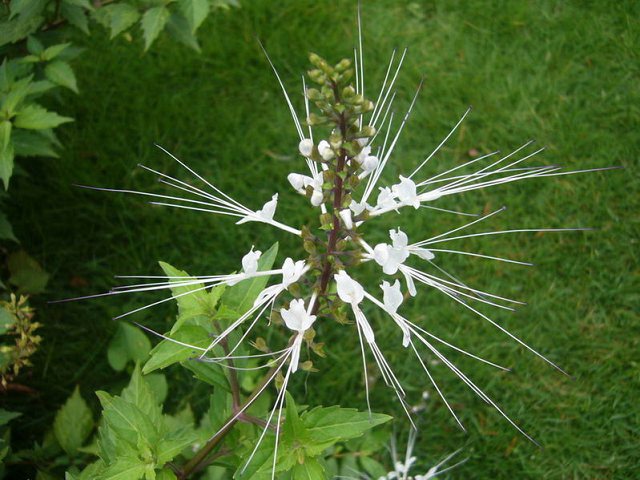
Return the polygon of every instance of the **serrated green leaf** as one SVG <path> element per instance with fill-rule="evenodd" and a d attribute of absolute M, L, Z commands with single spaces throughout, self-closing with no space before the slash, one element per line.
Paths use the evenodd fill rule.
<path fill-rule="evenodd" d="M 79 6 L 70 3 L 66 1 L 62 3 L 60 12 L 63 18 L 65 18 L 69 23 L 77 28 L 87 35 L 90 33 L 89 29 L 88 18 L 85 9 Z"/>
<path fill-rule="evenodd" d="M 30 53 L 34 55 L 38 55 L 42 53 L 44 49 L 44 48 L 42 44 L 37 38 L 32 35 L 30 35 L 27 39 L 27 49 Z"/>
<path fill-rule="evenodd" d="M 140 370 L 139 364 L 136 364 L 129 383 L 127 387 L 122 392 L 120 398 L 125 401 L 139 408 L 151 421 L 155 425 L 159 424 L 162 414 L 160 403 L 153 394 L 153 391 L 142 374 Z"/>
<path fill-rule="evenodd" d="M 28 95 L 38 95 L 46 92 L 56 87 L 57 85 L 47 80 L 41 80 L 33 82 L 29 85 L 28 91 Z"/>
<path fill-rule="evenodd" d="M 310 438 L 316 443 L 343 441 L 360 436 L 368 430 L 376 426 L 390 421 L 392 417 L 382 414 L 364 412 L 360 412 L 354 409 L 342 408 L 338 406 L 325 407 L 318 407 L 306 412 L 301 415 L 301 419 L 306 428 Z"/>
<path fill-rule="evenodd" d="M 298 414 L 295 402 L 289 392 L 286 392 L 286 405 L 285 410 L 286 416 L 282 432 L 284 437 L 285 436 L 293 440 L 297 440 L 301 442 L 306 433 L 306 429 Z"/>
<path fill-rule="evenodd" d="M 385 467 L 381 463 L 370 457 L 366 456 L 360 456 L 359 460 L 363 470 L 372 478 L 379 478 L 387 476 L 387 471 Z"/>
<path fill-rule="evenodd" d="M 179 0 L 180 8 L 190 27 L 191 33 L 195 33 L 196 31 L 209 14 L 210 10 L 210 5 L 208 0 Z"/>
<path fill-rule="evenodd" d="M 117 3 L 102 8 L 108 16 L 107 26 L 110 30 L 110 38 L 112 39 L 121 33 L 127 30 L 139 20 L 140 14 L 135 7 L 127 3 Z"/>
<path fill-rule="evenodd" d="M 172 470 L 166 468 L 158 472 L 156 476 L 156 480 L 177 480 L 177 478 L 175 474 Z"/>
<path fill-rule="evenodd" d="M 70 65 L 66 62 L 60 60 L 56 60 L 47 64 L 44 71 L 46 77 L 54 83 L 67 88 L 79 94 L 75 75 Z"/>
<path fill-rule="evenodd" d="M 10 5 L 10 10 L 9 21 L 19 15 L 21 20 L 24 20 L 38 17 L 46 5 L 45 1 L 41 0 L 11 0 Z"/>
<path fill-rule="evenodd" d="M 9 145 L 11 140 L 12 124 L 9 120 L 5 120 L 0 123 L 0 151 L 6 149 Z"/>
<path fill-rule="evenodd" d="M 104 462 L 100 459 L 90 464 L 83 469 L 78 476 L 76 480 L 94 480 L 100 478 L 100 474 L 101 474 L 105 467 Z"/>
<path fill-rule="evenodd" d="M 174 12 L 169 19 L 166 26 L 166 30 L 169 35 L 177 41 L 193 49 L 199 53 L 201 50 L 197 39 L 191 30 L 187 20 L 182 15 Z"/>
<path fill-rule="evenodd" d="M 170 16 L 169 10 L 163 6 L 159 6 L 151 8 L 145 12 L 142 18 L 141 23 L 143 31 L 143 35 L 145 42 L 145 52 L 152 44 L 164 28 Z"/>
<path fill-rule="evenodd" d="M 198 282 L 190 285 L 176 286 L 171 288 L 172 296 L 176 299 L 178 306 L 178 317 L 171 330 L 172 334 L 177 332 L 187 320 L 200 316 L 206 316 L 211 317 L 215 312 L 216 297 L 208 294 L 205 290 L 203 284 Z M 164 262 L 158 262 L 168 278 L 170 277 L 170 283 L 183 283 L 192 279 L 188 273 L 178 269 Z"/>
<path fill-rule="evenodd" d="M 114 336 L 109 344 L 107 354 L 108 360 L 111 367 L 117 371 L 122 371 L 129 362 L 143 362 L 147 360 L 151 349 L 151 342 L 143 332 L 137 327 L 125 322 L 120 322 Z"/>
<path fill-rule="evenodd" d="M 48 61 L 52 60 L 62 53 L 66 49 L 71 46 L 71 43 L 64 43 L 60 44 L 53 45 L 47 48 L 43 51 L 41 56 L 43 60 Z"/>
<path fill-rule="evenodd" d="M 43 129 L 54 128 L 64 123 L 73 121 L 72 118 L 61 116 L 54 112 L 48 111 L 44 108 L 36 104 L 30 104 L 17 112 L 14 124 L 19 128 L 38 130 Z"/>
<path fill-rule="evenodd" d="M 4 409 L 0 408 L 0 426 L 6 425 L 7 424 L 12 420 L 22 415 L 22 413 L 18 412 L 11 412 Z"/>
<path fill-rule="evenodd" d="M 149 417 L 136 406 L 118 397 L 113 397 L 105 392 L 97 391 L 96 393 L 103 407 L 103 418 L 106 423 L 111 429 L 118 440 L 124 441 L 130 445 L 138 445 L 141 441 L 149 447 L 156 444 L 158 437 L 158 432 L 155 426 Z"/>
<path fill-rule="evenodd" d="M 164 435 L 158 443 L 156 447 L 157 463 L 161 465 L 172 460 L 185 449 L 193 445 L 197 441 L 197 436 L 192 426 L 184 426 L 184 427 Z"/>
<path fill-rule="evenodd" d="M 94 423 L 90 409 L 80 394 L 79 388 L 77 386 L 71 396 L 57 413 L 54 421 L 53 430 L 58 443 L 66 453 L 72 456 L 76 455 L 78 451 L 93 429 Z"/>
<path fill-rule="evenodd" d="M 241 281 L 232 287 L 227 288 L 222 298 L 221 302 L 225 305 L 241 315 L 250 310 L 259 294 L 265 287 L 269 279 L 269 276 L 261 276 Z M 278 248 L 277 242 L 262 254 L 258 262 L 258 271 L 263 271 L 271 269 L 276 259 Z"/>
<path fill-rule="evenodd" d="M 169 340 L 164 340 L 151 350 L 149 359 L 146 363 L 142 371 L 146 374 L 158 369 L 162 369 L 175 363 L 197 356 L 201 351 L 180 344 Z M 204 328 L 193 325 L 186 325 L 174 334 L 170 334 L 170 338 L 179 342 L 201 348 L 206 348 L 211 342 L 208 332 Z"/>
<path fill-rule="evenodd" d="M 10 255 L 8 261 L 9 270 L 11 274 L 9 282 L 17 287 L 20 292 L 35 294 L 43 292 L 48 281 L 49 276 L 36 261 L 23 251 L 19 251 Z"/>
<path fill-rule="evenodd" d="M 140 480 L 144 475 L 147 470 L 147 464 L 134 455 L 120 457 L 113 463 L 105 468 L 99 480 Z"/>
<path fill-rule="evenodd" d="M 323 480 L 327 478 L 323 467 L 315 458 L 306 458 L 303 464 L 296 464 L 291 471 L 291 480 Z"/>
<path fill-rule="evenodd" d="M 168 393 L 168 386 L 167 381 L 165 375 L 158 373 L 153 373 L 144 376 L 147 383 L 152 391 L 155 399 L 158 404 L 162 404 L 166 398 Z"/>
<path fill-rule="evenodd" d="M 12 133 L 12 140 L 14 151 L 16 156 L 25 156 L 29 157 L 36 156 L 59 158 L 59 156 L 53 148 L 53 144 L 44 133 L 46 131 L 33 131 L 17 129 L 14 129 Z"/>
<path fill-rule="evenodd" d="M 8 92 L 3 95 L 1 111 L 9 118 L 15 113 L 15 110 L 21 103 L 29 93 L 29 90 L 33 76 L 31 75 L 14 82 L 10 85 Z"/>
<path fill-rule="evenodd" d="M 182 362 L 181 365 L 191 371 L 197 379 L 216 387 L 220 387 L 226 390 L 230 389 L 228 381 L 226 376 L 220 365 L 214 363 L 197 361 L 197 360 L 190 359 Z"/>
<path fill-rule="evenodd" d="M 9 186 L 9 182 L 13 172 L 14 164 L 14 147 L 10 142 L 4 149 L 0 150 L 0 177 L 2 180 L 6 191 Z"/>

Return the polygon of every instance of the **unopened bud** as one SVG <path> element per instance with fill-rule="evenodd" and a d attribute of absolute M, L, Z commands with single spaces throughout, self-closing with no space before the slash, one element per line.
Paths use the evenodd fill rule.
<path fill-rule="evenodd" d="M 305 138 L 299 142 L 299 151 L 302 155 L 306 157 L 310 157 L 313 151 L 313 147 L 314 145 L 312 140 L 311 139 L 307 139 Z"/>

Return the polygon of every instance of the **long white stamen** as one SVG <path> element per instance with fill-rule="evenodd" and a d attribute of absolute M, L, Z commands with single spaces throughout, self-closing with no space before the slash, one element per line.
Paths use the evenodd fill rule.
<path fill-rule="evenodd" d="M 447 135 L 441 142 L 425 160 L 410 174 L 408 178 L 412 178 L 441 148 L 464 120 L 471 110 L 473 108 L 469 107 L 460 119 Z"/>
<path fill-rule="evenodd" d="M 304 135 L 299 121 L 295 110 L 290 100 L 289 96 L 277 70 L 274 65 L 262 43 L 258 40 L 260 47 L 264 53 L 274 73 L 281 88 L 290 111 L 291 116 L 294 122 L 295 127 L 299 136 L 300 140 L 304 140 Z"/>

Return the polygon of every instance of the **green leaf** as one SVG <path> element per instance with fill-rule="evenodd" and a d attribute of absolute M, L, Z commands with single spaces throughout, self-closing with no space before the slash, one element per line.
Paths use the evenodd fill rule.
<path fill-rule="evenodd" d="M 9 18 L 10 20 L 19 15 L 24 18 L 33 18 L 38 16 L 41 12 L 45 6 L 45 2 L 42 0 L 11 0 L 10 5 L 10 14 Z"/>
<path fill-rule="evenodd" d="M 145 51 L 149 49 L 149 48 L 164 28 L 170 16 L 169 10 L 165 6 L 152 7 L 144 13 L 141 22 L 145 44 Z"/>
<path fill-rule="evenodd" d="M 105 467 L 104 462 L 100 459 L 88 465 L 80 472 L 79 476 L 77 476 L 77 480 L 94 480 L 100 478 L 100 474 L 101 474 Z"/>
<path fill-rule="evenodd" d="M 210 11 L 210 5 L 208 0 L 179 0 L 181 10 L 188 23 L 192 33 L 195 33 L 198 28 L 206 18 Z"/>
<path fill-rule="evenodd" d="M 67 88 L 79 94 L 76 79 L 75 75 L 71 67 L 67 62 L 57 60 L 47 64 L 44 71 L 47 78 L 56 84 Z"/>
<path fill-rule="evenodd" d="M 10 144 L 0 151 L 0 177 L 4 184 L 5 190 L 7 190 L 9 186 L 9 182 L 13 172 L 14 164 L 14 148 L 12 144 Z"/>
<path fill-rule="evenodd" d="M 120 398 L 125 401 L 137 407 L 156 425 L 159 423 L 162 415 L 160 403 L 156 398 L 153 391 L 142 374 L 140 370 L 139 364 L 136 364 L 128 386 L 122 392 Z"/>
<path fill-rule="evenodd" d="M 217 297 L 211 294 L 207 294 L 202 283 L 195 283 L 190 285 L 176 286 L 171 288 L 172 295 L 176 300 L 178 304 L 178 317 L 171 330 L 172 334 L 177 332 L 187 320 L 200 316 L 212 317 L 215 313 L 215 306 L 217 302 Z M 159 262 L 160 266 L 168 277 L 180 277 L 170 279 L 170 283 L 183 283 L 192 279 L 185 271 L 179 270 L 172 266 L 164 262 Z"/>
<path fill-rule="evenodd" d="M 360 456 L 359 460 L 363 470 L 372 478 L 383 478 L 387 475 L 387 471 L 385 467 L 381 463 L 370 457 L 366 456 Z"/>
<path fill-rule="evenodd" d="M 129 362 L 143 362 L 147 360 L 151 349 L 151 342 L 143 332 L 137 327 L 125 322 L 120 322 L 114 336 L 108 346 L 107 356 L 110 366 L 117 371 L 122 371 Z"/>
<path fill-rule="evenodd" d="M 48 61 L 53 59 L 62 53 L 66 49 L 71 46 L 71 43 L 63 43 L 59 44 L 53 45 L 45 49 L 41 56 L 43 60 Z"/>
<path fill-rule="evenodd" d="M 7 424 L 12 420 L 22 415 L 22 413 L 16 412 L 11 412 L 4 409 L 0 408 L 0 426 L 6 425 Z"/>
<path fill-rule="evenodd" d="M 201 351 L 168 340 L 164 340 L 151 350 L 149 359 L 146 363 L 142 371 L 146 374 L 158 369 L 162 369 L 175 363 L 183 361 L 198 355 Z M 170 338 L 180 342 L 202 348 L 206 348 L 211 342 L 208 332 L 204 328 L 193 325 L 185 325 L 179 331 L 174 334 L 170 334 Z"/>
<path fill-rule="evenodd" d="M 100 477 L 100 480 L 140 480 L 144 475 L 147 470 L 147 464 L 134 455 L 120 457 L 105 469 Z"/>
<path fill-rule="evenodd" d="M 368 430 L 376 426 L 390 421 L 393 418 L 387 415 L 374 413 L 370 415 L 368 412 L 360 412 L 354 409 L 342 408 L 338 406 L 333 406 L 328 408 L 318 407 L 302 414 L 301 418 L 311 439 L 315 442 L 333 442 L 342 441 L 360 436 Z"/>
<path fill-rule="evenodd" d="M 165 400 L 167 396 L 168 392 L 168 386 L 167 381 L 165 375 L 158 373 L 153 373 L 144 376 L 147 383 L 152 391 L 155 399 L 158 404 L 162 404 Z"/>
<path fill-rule="evenodd" d="M 58 154 L 53 150 L 54 144 L 46 134 L 46 130 L 33 131 L 17 129 L 14 129 L 12 133 L 12 141 L 16 156 L 38 156 L 58 158 Z"/>
<path fill-rule="evenodd" d="M 156 480 L 177 480 L 175 473 L 171 470 L 167 468 L 166 468 L 158 472 L 156 476 Z"/>
<path fill-rule="evenodd" d="M 14 124 L 17 128 L 32 129 L 36 130 L 43 129 L 54 128 L 64 123 L 73 121 L 72 118 L 61 116 L 54 112 L 47 111 L 46 109 L 36 104 L 30 104 L 17 113 Z"/>
<path fill-rule="evenodd" d="M 261 276 L 241 281 L 236 285 L 231 288 L 227 288 L 222 298 L 222 303 L 236 312 L 241 315 L 251 309 L 255 300 L 259 294 L 265 287 L 269 279 L 269 276 Z M 258 262 L 258 271 L 263 271 L 271 269 L 276 259 L 278 248 L 277 242 L 262 254 Z"/>
<path fill-rule="evenodd" d="M 111 29 L 110 38 L 112 39 L 121 33 L 127 30 L 139 20 L 140 14 L 135 7 L 127 3 L 117 3 L 102 8 L 108 15 L 108 22 L 107 26 Z"/>
<path fill-rule="evenodd" d="M 32 76 L 27 76 L 10 84 L 8 88 L 8 92 L 3 95 L 1 109 L 5 116 L 10 118 L 15 112 L 15 110 L 30 92 L 29 91 L 31 84 Z"/>
<path fill-rule="evenodd" d="M 291 480 L 323 480 L 327 478 L 323 467 L 315 458 L 306 458 L 303 464 L 296 464 L 291 471 Z"/>
<path fill-rule="evenodd" d="M 9 311 L 4 307 L 0 306 L 0 335 L 4 334 L 15 324 L 16 318 L 13 313 Z M 1 421 L 0 425 L 2 425 Z"/>
<path fill-rule="evenodd" d="M 11 138 L 12 126 L 11 122 L 9 120 L 5 120 L 0 123 L 0 150 L 4 150 L 9 146 Z"/>
<path fill-rule="evenodd" d="M 196 442 L 197 438 L 196 434 L 192 426 L 186 426 L 163 436 L 156 446 L 157 464 L 162 465 L 172 460 L 186 448 L 191 446 Z"/>
<path fill-rule="evenodd" d="M 10 255 L 8 261 L 8 267 L 11 275 L 9 279 L 10 283 L 18 287 L 19 291 L 31 294 L 35 294 L 43 292 L 50 276 L 45 272 L 39 264 L 24 251 L 19 251 Z"/>
<path fill-rule="evenodd" d="M 105 392 L 97 391 L 96 393 L 103 407 L 103 418 L 107 425 L 110 427 L 117 438 L 126 442 L 131 445 L 138 445 L 140 440 L 149 447 L 156 444 L 158 437 L 157 429 L 149 417 L 136 406 L 118 397 L 113 397 Z"/>
<path fill-rule="evenodd" d="M 30 35 L 27 39 L 27 49 L 31 54 L 35 55 L 39 55 L 43 52 L 44 48 L 42 44 L 37 38 L 32 35 Z"/>
<path fill-rule="evenodd" d="M 286 414 L 283 430 L 283 435 L 287 435 L 291 439 L 302 439 L 306 433 L 306 429 L 303 423 L 302 423 L 298 414 L 295 402 L 289 392 L 286 392 L 286 406 L 285 410 Z"/>
<path fill-rule="evenodd" d="M 53 429 L 56 439 L 65 452 L 71 456 L 75 456 L 77 452 L 92 431 L 94 424 L 93 418 L 90 410 L 80 393 L 77 386 L 71 396 L 57 413 L 54 422 Z"/>
<path fill-rule="evenodd" d="M 88 18 L 85 11 L 82 7 L 72 4 L 68 2 L 64 1 L 61 6 L 61 10 L 60 12 L 63 18 L 65 18 L 69 23 L 77 28 L 87 35 L 90 33 L 89 28 L 88 22 Z"/>
<path fill-rule="evenodd" d="M 166 28 L 167 33 L 175 40 L 191 48 L 199 53 L 201 50 L 197 39 L 192 32 L 186 19 L 181 14 L 173 13 L 169 19 Z"/>

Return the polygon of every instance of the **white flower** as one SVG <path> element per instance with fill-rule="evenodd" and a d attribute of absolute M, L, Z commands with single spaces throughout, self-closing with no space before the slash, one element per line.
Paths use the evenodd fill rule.
<path fill-rule="evenodd" d="M 408 239 L 405 233 L 399 230 L 390 230 L 390 235 L 393 245 L 386 244 L 382 243 L 375 246 L 373 253 L 373 259 L 382 267 L 385 274 L 391 275 L 395 274 L 403 263 L 409 256 L 409 250 L 407 247 Z"/>
<path fill-rule="evenodd" d="M 350 210 L 355 214 L 353 215 L 358 215 L 362 213 L 364 211 L 370 208 L 370 206 L 365 202 L 357 202 L 354 200 L 352 200 L 349 206 Z"/>
<path fill-rule="evenodd" d="M 343 222 L 345 228 L 349 230 L 353 228 L 352 213 L 350 209 L 344 209 L 339 212 L 339 214 Z"/>
<path fill-rule="evenodd" d="M 392 286 L 388 281 L 384 281 L 380 286 L 383 291 L 383 302 L 385 307 L 390 314 L 395 314 L 403 301 L 403 296 L 400 289 L 400 284 L 397 278 Z"/>
<path fill-rule="evenodd" d="M 311 197 L 311 204 L 316 207 L 321 205 L 323 202 L 324 196 L 322 190 L 320 190 L 314 189 L 314 190 Z"/>
<path fill-rule="evenodd" d="M 304 194 L 305 192 L 305 188 L 313 183 L 313 178 L 308 176 L 296 173 L 290 173 L 287 177 L 288 181 L 297 192 Z"/>
<path fill-rule="evenodd" d="M 391 187 L 392 191 L 402 204 L 412 206 L 416 209 L 418 209 L 420 205 L 420 200 L 417 194 L 416 184 L 409 178 L 406 178 L 400 175 L 400 183 L 396 184 Z"/>
<path fill-rule="evenodd" d="M 286 258 L 282 266 L 282 287 L 287 288 L 292 284 L 298 281 L 301 276 L 304 272 L 306 265 L 305 261 L 298 261 L 294 262 L 291 258 Z"/>
<path fill-rule="evenodd" d="M 376 169 L 379 163 L 379 161 L 378 157 L 372 155 L 368 155 L 362 163 L 362 167 L 365 172 L 369 173 Z"/>
<path fill-rule="evenodd" d="M 278 197 L 277 193 L 272 196 L 272 199 L 265 203 L 262 208 L 246 216 L 237 222 L 237 224 L 242 224 L 247 222 L 256 221 L 268 223 L 272 222 L 275 212 L 277 205 Z"/>
<path fill-rule="evenodd" d="M 371 151 L 371 147 L 370 146 L 366 146 L 364 147 L 363 147 L 359 154 L 354 157 L 355 161 L 359 163 L 359 164 L 363 164 L 363 163 L 369 155 Z"/>
<path fill-rule="evenodd" d="M 339 273 L 334 275 L 336 281 L 338 297 L 347 304 L 356 305 L 362 302 L 364 295 L 364 289 L 360 284 L 348 275 L 346 271 L 342 270 Z"/>
<path fill-rule="evenodd" d="M 318 146 L 318 150 L 321 157 L 326 161 L 331 160 L 335 155 L 330 145 L 326 140 L 323 140 L 319 142 Z"/>
<path fill-rule="evenodd" d="M 435 254 L 430 251 L 430 250 L 422 248 L 416 247 L 410 247 L 409 249 L 410 253 L 415 255 L 422 259 L 429 260 L 429 261 L 435 258 Z"/>
<path fill-rule="evenodd" d="M 260 257 L 262 252 L 258 250 L 254 251 L 252 246 L 251 250 L 247 254 L 243 256 L 242 261 L 243 270 L 246 275 L 250 275 L 254 274 L 257 270 L 258 266 L 258 261 Z"/>
<path fill-rule="evenodd" d="M 393 209 L 397 207 L 397 204 L 394 199 L 394 196 L 390 188 L 386 187 L 380 187 L 380 191 L 377 198 L 376 207 L 379 209 Z"/>
<path fill-rule="evenodd" d="M 314 322 L 317 316 L 308 314 L 304 304 L 304 300 L 300 299 L 296 299 L 291 301 L 288 309 L 281 308 L 280 313 L 286 325 L 289 329 L 299 333 L 304 333 Z"/>
<path fill-rule="evenodd" d="M 316 319 L 316 315 L 310 315 L 306 308 L 302 299 L 299 299 L 291 301 L 288 309 L 282 308 L 280 313 L 287 327 L 292 330 L 298 333 L 291 348 L 290 371 L 293 374 L 298 368 L 300 354 L 303 337 L 305 331 L 310 328 Z"/>
<path fill-rule="evenodd" d="M 299 142 L 299 151 L 302 155 L 306 157 L 310 157 L 312 154 L 314 145 L 312 140 L 310 139 L 305 139 L 307 138 L 303 139 Z"/>

